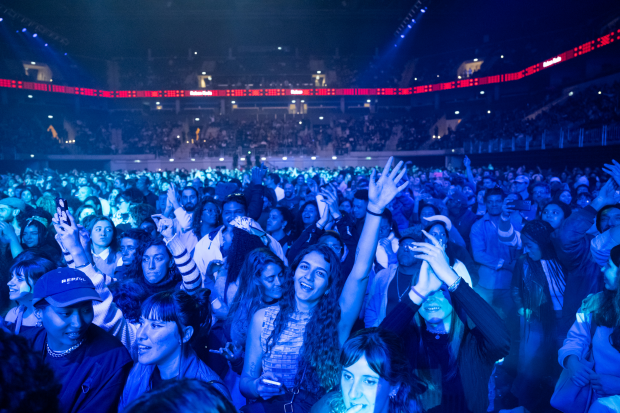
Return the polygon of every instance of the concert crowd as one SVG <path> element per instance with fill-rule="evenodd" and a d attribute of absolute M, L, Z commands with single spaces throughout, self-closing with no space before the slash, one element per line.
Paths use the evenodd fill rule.
<path fill-rule="evenodd" d="M 620 162 L 563 170 L 473 166 L 466 156 L 463 168 L 422 168 L 390 159 L 384 168 L 294 169 L 267 170 L 263 165 L 243 169 L 89 172 L 28 171 L 0 176 L 0 412 L 312 412 L 383 413 L 408 412 L 620 412 Z M 377 124 L 379 136 L 385 135 L 386 124 Z"/>

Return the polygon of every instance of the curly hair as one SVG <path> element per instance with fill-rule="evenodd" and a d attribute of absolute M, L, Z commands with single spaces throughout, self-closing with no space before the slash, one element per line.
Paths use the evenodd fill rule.
<path fill-rule="evenodd" d="M 340 350 L 338 332 L 338 325 L 341 315 L 339 300 L 341 289 L 337 286 L 341 285 L 340 279 L 342 275 L 340 261 L 331 248 L 325 245 L 318 244 L 309 247 L 300 253 L 289 268 L 283 287 L 284 294 L 280 302 L 280 310 L 274 322 L 274 329 L 267 341 L 267 353 L 269 353 L 280 337 L 290 318 L 296 310 L 296 296 L 294 276 L 301 261 L 310 253 L 315 252 L 321 255 L 329 265 L 328 288 L 325 294 L 314 308 L 312 316 L 305 328 L 303 344 L 300 350 L 300 357 L 295 381 L 307 390 L 318 394 L 328 392 L 338 384 L 339 363 L 338 359 Z M 302 377 L 306 379 L 302 384 Z"/>
<path fill-rule="evenodd" d="M 383 379 L 387 381 L 391 386 L 400 386 L 394 398 L 390 396 L 388 412 L 408 413 L 421 412 L 421 405 L 417 399 L 418 395 L 424 392 L 425 388 L 411 371 L 409 361 L 405 353 L 403 341 L 399 336 L 392 332 L 378 328 L 361 329 L 351 336 L 343 346 L 340 356 L 340 364 L 342 368 L 349 367 L 358 362 L 364 356 L 370 368 Z M 331 412 L 345 412 L 346 410 L 341 391 L 329 401 Z"/>
<path fill-rule="evenodd" d="M 261 291 L 255 280 L 260 277 L 262 272 L 268 264 L 274 264 L 279 266 L 283 272 L 285 268 L 283 261 L 275 254 L 267 248 L 257 248 L 248 254 L 239 273 L 239 286 L 229 310 L 228 317 L 225 324 L 230 327 L 231 335 L 235 345 L 244 345 L 251 319 L 255 312 L 264 306 Z"/>
<path fill-rule="evenodd" d="M 229 284 L 236 282 L 239 276 L 246 257 L 249 253 L 258 248 L 264 248 L 265 246 L 262 241 L 258 236 L 252 235 L 243 230 L 233 227 L 233 238 L 229 249 L 229 253 L 226 259 L 227 273 L 224 292 L 224 300 L 227 300 L 227 295 Z"/>
<path fill-rule="evenodd" d="M 304 230 L 305 229 L 305 225 L 303 221 L 303 214 L 307 206 L 312 205 L 316 208 L 317 214 L 317 220 L 320 219 L 319 212 L 319 208 L 317 202 L 313 200 L 314 201 L 309 201 L 303 204 L 299 209 L 295 217 L 295 221 L 293 231 L 295 240 L 299 237 Z"/>
<path fill-rule="evenodd" d="M 174 284 L 182 281 L 182 276 L 171 255 L 162 236 L 158 236 L 144 243 L 141 243 L 137 249 L 134 261 L 129 265 L 127 278 L 138 280 L 141 282 L 147 283 L 146 286 L 150 286 L 146 280 L 145 280 L 142 266 L 143 256 L 150 247 L 157 246 L 163 246 L 168 254 L 172 264 L 168 271 L 168 275 L 166 279 L 163 280 L 159 283 Z"/>
<path fill-rule="evenodd" d="M 28 413 L 48 412 L 53 413 L 60 412 L 58 396 L 62 387 L 57 381 L 51 368 L 43 361 L 41 357 L 29 348 L 27 340 L 19 335 L 9 334 L 0 328 L 0 408 L 3 412 Z"/>
<path fill-rule="evenodd" d="M 192 213 L 192 230 L 196 236 L 199 241 L 203 236 L 208 234 L 202 234 L 201 230 L 202 224 L 202 213 L 205 206 L 210 203 L 216 206 L 218 211 L 218 215 L 215 226 L 222 226 L 222 209 L 218 202 L 212 198 L 208 197 L 200 201 L 195 209 Z"/>
<path fill-rule="evenodd" d="M 129 213 L 135 222 L 138 228 L 146 219 L 151 217 L 156 211 L 154 207 L 148 204 L 140 203 L 142 204 L 131 205 L 129 208 Z"/>
<path fill-rule="evenodd" d="M 143 285 L 132 279 L 123 280 L 114 282 L 109 285 L 109 289 L 113 297 L 113 301 L 122 312 L 125 319 L 131 323 L 136 323 L 140 317 L 140 309 L 143 302 L 149 297 L 149 293 Z"/>

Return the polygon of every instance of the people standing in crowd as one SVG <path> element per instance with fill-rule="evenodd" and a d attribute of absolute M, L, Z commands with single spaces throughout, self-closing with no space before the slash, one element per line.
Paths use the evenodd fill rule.
<path fill-rule="evenodd" d="M 122 255 L 118 250 L 118 237 L 115 224 L 110 218 L 102 216 L 98 216 L 91 220 L 88 229 L 90 236 L 90 244 L 94 266 L 100 271 L 108 277 L 113 278 L 119 261 Z"/>
<path fill-rule="evenodd" d="M 149 241 L 150 235 L 146 231 L 139 229 L 132 229 L 122 233 L 122 234 L 117 237 L 118 239 L 119 252 L 121 256 L 117 262 L 113 278 L 118 279 L 123 279 L 127 277 L 127 271 L 133 263 L 138 249 L 145 243 Z"/>
<path fill-rule="evenodd" d="M 267 223 L 266 229 L 269 234 L 279 242 L 285 255 L 287 254 L 289 248 L 292 244 L 294 240 L 292 234 L 294 219 L 292 213 L 288 208 L 280 206 L 271 209 Z"/>
<path fill-rule="evenodd" d="M 504 192 L 499 187 L 485 191 L 484 201 L 487 208 L 487 213 L 473 225 L 470 234 L 471 246 L 474 260 L 479 264 L 479 281 L 475 291 L 504 318 L 510 314 L 513 306 L 510 290 L 512 274 L 516 260 L 516 250 L 500 242 L 497 230 L 500 223 L 503 203 L 505 196 Z"/>
<path fill-rule="evenodd" d="M 257 311 L 253 317 L 246 344 L 246 357 L 240 387 L 241 393 L 263 405 L 282 405 L 292 402 L 301 411 L 309 411 L 313 403 L 323 394 L 331 390 L 337 383 L 337 359 L 340 347 L 344 344 L 359 314 L 377 241 L 381 213 L 398 192 L 404 189 L 406 184 L 400 187 L 396 186 L 404 174 L 400 162 L 390 173 L 391 157 L 377 182 L 373 171 L 370 184 L 368 210 L 355 264 L 341 292 L 339 287 L 340 269 L 339 260 L 330 248 L 323 246 L 313 247 L 300 254 L 291 266 L 284 287 L 284 294 L 279 306 L 272 306 Z M 295 390 L 296 396 L 293 401 L 283 394 L 284 387 Z M 265 379 L 281 382 L 284 386 L 272 386 Z"/>

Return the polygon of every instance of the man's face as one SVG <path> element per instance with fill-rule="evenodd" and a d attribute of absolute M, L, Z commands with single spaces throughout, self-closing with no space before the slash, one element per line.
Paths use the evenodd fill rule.
<path fill-rule="evenodd" d="M 356 219 L 361 219 L 365 217 L 366 213 L 367 204 L 365 201 L 355 198 L 353 201 L 353 209 L 352 207 L 353 214 Z"/>
<path fill-rule="evenodd" d="M 294 197 L 294 185 L 290 183 L 286 183 L 284 187 L 285 197 L 288 199 L 290 199 Z"/>
<path fill-rule="evenodd" d="M 519 193 L 523 192 L 523 191 L 527 190 L 527 184 L 524 182 L 519 182 L 515 181 L 514 184 L 515 184 L 516 192 Z"/>
<path fill-rule="evenodd" d="M 272 178 L 273 177 L 267 176 L 265 179 L 265 184 L 268 188 L 269 187 L 275 186 L 274 182 Z"/>
<path fill-rule="evenodd" d="M 487 189 L 491 189 L 493 188 L 495 184 L 494 183 L 491 179 L 487 178 L 484 178 L 483 181 L 483 187 Z"/>
<path fill-rule="evenodd" d="M 486 205 L 489 215 L 493 216 L 497 216 L 501 214 L 503 201 L 503 197 L 500 195 L 491 195 L 486 198 Z"/>
<path fill-rule="evenodd" d="M 189 189 L 185 189 L 182 193 L 181 198 L 181 204 L 183 207 L 187 212 L 191 212 L 195 209 L 198 202 L 198 199 L 195 191 Z"/>
<path fill-rule="evenodd" d="M 539 187 L 534 188 L 533 192 L 532 193 L 532 198 L 535 202 L 539 204 L 544 203 L 550 198 L 550 194 L 547 189 L 547 188 L 539 186 Z"/>
<path fill-rule="evenodd" d="M 0 205 L 0 220 L 1 218 L 4 222 L 11 223 L 14 219 L 14 209 L 6 205 Z"/>
<path fill-rule="evenodd" d="M 408 267 L 413 265 L 416 259 L 414 251 L 413 251 L 415 247 L 413 239 L 406 239 L 400 243 L 399 248 L 397 252 L 397 258 L 400 266 Z"/>
<path fill-rule="evenodd" d="M 117 188 L 122 189 L 123 187 L 123 185 L 120 179 L 116 179 L 114 182 L 114 187 Z"/>
<path fill-rule="evenodd" d="M 86 301 L 65 307 L 57 307 L 52 305 L 48 305 L 36 313 L 47 333 L 49 346 L 56 351 L 61 351 L 69 349 L 79 343 L 84 337 L 94 317 L 92 301 Z"/>
<path fill-rule="evenodd" d="M 615 227 L 620 225 L 620 209 L 616 208 L 611 208 L 604 210 L 600 217 L 600 226 L 602 231 L 604 232 L 611 228 Z"/>
<path fill-rule="evenodd" d="M 88 187 L 82 186 L 84 187 L 80 187 L 76 195 L 79 200 L 83 203 L 90 195 L 91 197 L 91 189 Z"/>

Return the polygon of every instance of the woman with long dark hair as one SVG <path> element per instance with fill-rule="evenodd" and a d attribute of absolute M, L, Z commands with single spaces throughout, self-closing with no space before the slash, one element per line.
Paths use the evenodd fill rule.
<path fill-rule="evenodd" d="M 87 229 L 90 235 L 91 250 L 94 266 L 100 271 L 108 277 L 113 278 L 117 265 L 121 255 L 118 249 L 117 231 L 114 223 L 111 218 L 103 216 L 98 216 L 91 220 Z"/>
<path fill-rule="evenodd" d="M 211 326 L 210 291 L 206 289 L 201 289 L 190 295 L 183 291 L 165 291 L 149 297 L 142 305 L 138 331 L 137 330 L 138 361 L 129 374 L 119 405 L 119 411 L 144 393 L 157 389 L 167 381 L 188 378 L 195 378 L 205 382 L 210 382 L 224 395 L 230 399 L 227 388 L 213 371 L 198 358 L 190 345 L 191 341 L 200 335 L 207 335 Z"/>
<path fill-rule="evenodd" d="M 309 201 L 303 204 L 300 208 L 295 219 L 294 239 L 297 239 L 305 229 L 314 225 L 315 225 L 320 218 L 318 205 L 316 201 L 312 200 L 314 201 Z"/>
<path fill-rule="evenodd" d="M 451 267 L 448 259 L 439 241 L 424 230 L 424 234 L 431 243 L 415 242 L 409 247 L 423 262 L 418 276 L 410 290 L 383 321 L 381 327 L 391 330 L 405 338 L 409 359 L 414 371 L 428 388 L 421 398 L 423 406 L 427 412 L 462 412 L 483 413 L 487 411 L 488 399 L 488 382 L 495 363 L 509 352 L 510 340 L 508 330 L 500 317 Z"/>
<path fill-rule="evenodd" d="M 10 310 L 5 317 L 4 321 L 8 324 L 8 328 L 16 334 L 38 325 L 38 321 L 34 313 L 34 308 L 32 304 L 33 292 L 34 285 L 42 275 L 56 268 L 56 265 L 48 259 L 40 257 L 34 257 L 32 258 L 17 262 L 10 269 L 11 278 L 8 283 L 10 299 L 16 301 L 18 305 Z"/>
<path fill-rule="evenodd" d="M 558 353 L 560 366 L 569 371 L 572 382 L 579 387 L 583 387 L 589 384 L 594 391 L 593 404 L 587 408 L 591 411 L 613 411 L 603 407 L 617 397 L 610 400 L 609 397 L 620 395 L 620 289 L 618 288 L 620 276 L 620 246 L 615 246 L 611 251 L 609 261 L 602 269 L 605 289 L 597 294 L 589 295 L 584 301 L 569 332 L 563 346 Z M 590 360 L 584 359 L 591 345 L 591 353 Z"/>
<path fill-rule="evenodd" d="M 327 395 L 312 407 L 311 413 L 415 413 L 423 411 L 417 397 L 425 389 L 411 372 L 410 365 L 405 353 L 402 339 L 392 332 L 376 328 L 370 328 L 358 331 L 344 344 L 340 357 L 341 374 L 340 381 L 340 389 Z"/>
<path fill-rule="evenodd" d="M 396 186 L 405 173 L 401 161 L 390 173 L 391 157 L 380 178 L 376 180 L 375 171 L 371 174 L 367 212 L 355 263 L 342 289 L 338 288 L 341 276 L 340 260 L 329 246 L 323 245 L 312 246 L 298 255 L 287 273 L 279 306 L 272 306 L 259 310 L 254 314 L 246 343 L 246 357 L 240 384 L 241 393 L 248 398 L 257 400 L 258 406 L 248 405 L 243 409 L 250 412 L 265 409 L 283 410 L 285 404 L 297 411 L 308 411 L 317 399 L 337 385 L 339 370 L 338 359 L 340 348 L 348 338 L 353 325 L 358 318 L 367 286 L 368 276 L 376 248 L 381 214 L 385 208 L 406 185 Z"/>

